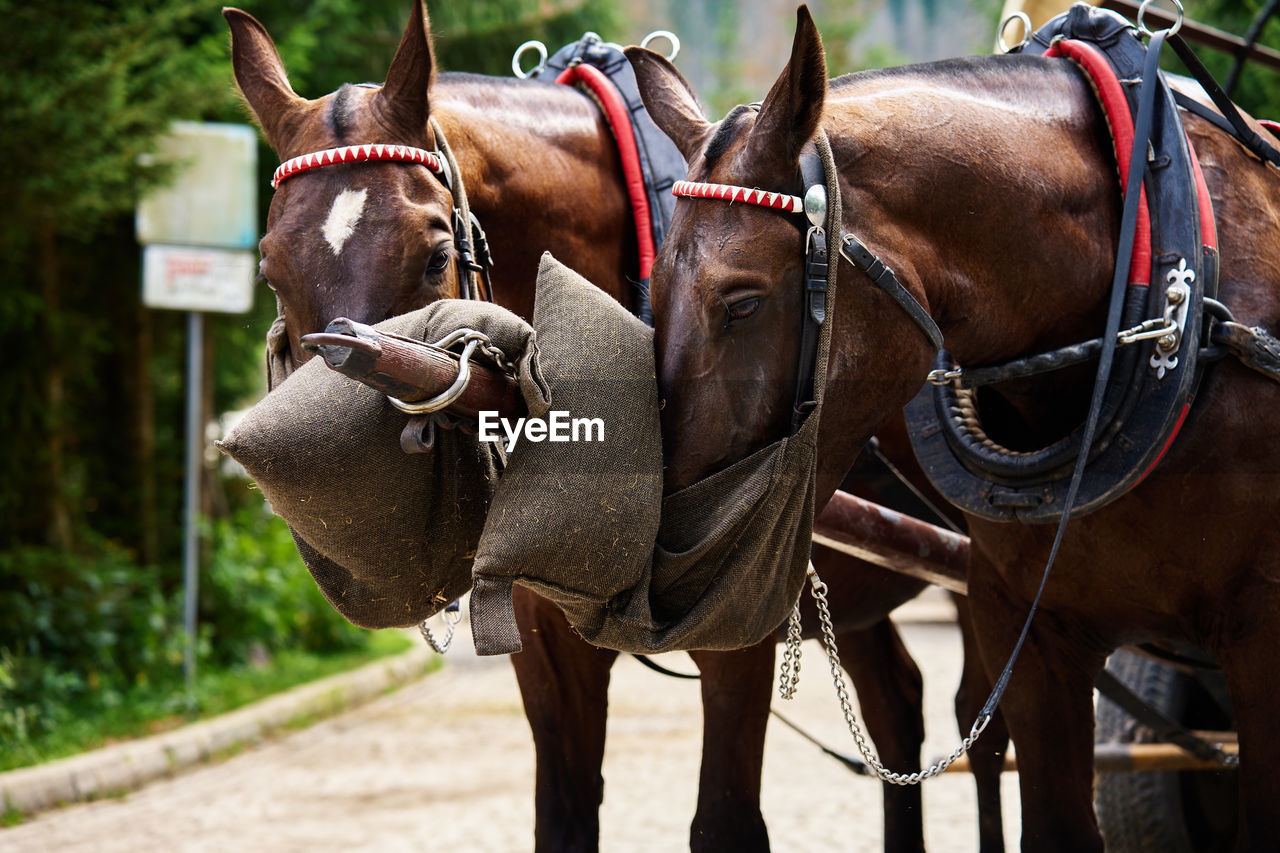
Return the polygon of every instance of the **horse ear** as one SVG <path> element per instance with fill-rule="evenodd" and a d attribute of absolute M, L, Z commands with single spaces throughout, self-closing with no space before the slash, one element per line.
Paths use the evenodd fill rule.
<path fill-rule="evenodd" d="M 278 153 L 287 149 L 288 116 L 307 101 L 295 93 L 290 84 L 283 65 L 273 41 L 264 27 L 252 16 L 238 9 L 227 7 L 222 12 L 231 29 L 233 69 L 237 84 L 245 100 L 260 124 L 269 144 Z"/>
<path fill-rule="evenodd" d="M 825 56 L 820 36 L 807 7 L 802 4 L 797 11 L 797 26 L 790 59 L 763 102 L 749 142 L 749 151 L 757 162 L 775 164 L 778 158 L 784 158 L 783 168 L 788 168 L 798 162 L 801 149 L 815 134 L 821 120 L 827 84 Z"/>
<path fill-rule="evenodd" d="M 386 82 L 375 98 L 375 107 L 384 122 L 409 139 L 421 137 L 426 127 L 429 113 L 428 95 L 435 73 L 429 22 L 421 0 L 414 0 L 412 12 L 387 76 Z"/>
<path fill-rule="evenodd" d="M 633 67 L 644 104 L 655 124 L 672 140 L 688 163 L 692 162 L 702 149 L 712 125 L 705 119 L 690 85 L 675 67 L 662 55 L 644 48 L 632 46 L 624 50 Z"/>

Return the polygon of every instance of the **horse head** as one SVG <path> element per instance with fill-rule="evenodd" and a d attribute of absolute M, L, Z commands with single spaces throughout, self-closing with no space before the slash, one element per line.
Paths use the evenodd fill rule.
<path fill-rule="evenodd" d="M 780 433 L 791 419 L 786 397 L 796 372 L 801 293 L 787 284 L 802 276 L 805 238 L 803 220 L 758 207 L 710 201 L 682 201 L 675 209 L 671 228 L 655 261 L 652 292 L 660 389 L 664 400 L 664 447 L 680 449 L 667 460 L 668 487 L 673 490 L 746 455 Z M 805 6 L 801 8 L 790 61 L 759 108 L 737 107 L 716 126 L 705 121 L 689 84 L 663 56 L 638 48 L 628 48 L 647 106 L 659 127 L 673 139 L 690 165 L 689 181 L 738 185 L 793 195 L 800 191 L 799 154 L 820 124 L 826 87 L 825 58 L 819 35 Z"/>
<path fill-rule="evenodd" d="M 452 196 L 440 177 L 424 166 L 405 161 L 363 161 L 327 165 L 280 180 L 269 209 L 266 233 L 260 243 L 260 275 L 277 294 L 288 338 L 285 374 L 310 357 L 299 345 L 300 336 L 320 330 L 335 316 L 371 323 L 461 293 L 453 241 Z M 389 145 L 431 150 L 438 144 L 429 125 L 429 94 L 435 73 L 429 25 L 422 3 L 417 1 L 383 85 L 345 85 L 325 97 L 309 100 L 294 93 L 271 36 L 257 20 L 236 8 L 223 10 L 231 29 L 234 74 L 241 93 L 283 163 L 300 156 L 348 146 Z"/>

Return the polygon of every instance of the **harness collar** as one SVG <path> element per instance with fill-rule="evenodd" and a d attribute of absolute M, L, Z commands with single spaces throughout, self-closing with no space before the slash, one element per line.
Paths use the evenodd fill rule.
<path fill-rule="evenodd" d="M 273 189 L 288 178 L 301 173 L 325 166 L 357 162 L 403 162 L 423 165 L 444 179 L 448 184 L 448 170 L 440 153 L 409 146 L 380 143 L 349 146 L 327 149 L 298 156 L 282 163 L 275 171 L 271 183 Z"/>

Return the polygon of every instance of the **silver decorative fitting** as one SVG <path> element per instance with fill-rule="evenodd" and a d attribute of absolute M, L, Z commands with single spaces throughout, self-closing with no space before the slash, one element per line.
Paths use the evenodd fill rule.
<path fill-rule="evenodd" d="M 815 184 L 807 190 L 803 200 L 804 212 L 811 224 L 818 227 L 825 226 L 827 207 L 827 197 L 825 187 L 820 184 Z"/>

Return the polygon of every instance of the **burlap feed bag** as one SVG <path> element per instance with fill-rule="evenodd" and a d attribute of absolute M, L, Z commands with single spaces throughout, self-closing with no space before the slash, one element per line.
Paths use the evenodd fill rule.
<path fill-rule="evenodd" d="M 313 358 L 280 383 L 247 414 L 218 446 L 242 464 L 257 483 L 274 510 L 289 523 L 307 567 L 329 602 L 353 624 L 373 628 L 413 625 L 468 591 L 472 561 L 496 479 L 491 447 L 456 430 L 439 430 L 431 453 L 405 455 L 398 444 L 407 416 L 393 408 L 383 395 L 325 367 L 321 358 Z M 482 303 L 450 300 L 380 323 L 380 329 L 432 342 L 463 326 L 484 332 L 506 352 L 523 353 L 532 334 L 527 324 L 505 309 Z"/>
<path fill-rule="evenodd" d="M 521 648 L 511 603 L 511 584 L 519 582 L 553 601 L 587 642 L 617 650 L 646 653 L 683 649 L 734 649 L 757 643 L 782 624 L 798 597 L 807 569 L 815 493 L 814 466 L 819 406 L 795 434 L 661 501 L 662 457 L 652 331 L 575 273 L 544 254 L 535 302 L 536 353 L 521 370 L 537 368 L 551 393 L 549 401 L 525 390 L 531 415 L 542 416 L 553 407 L 575 417 L 604 419 L 604 443 L 518 443 L 496 490 L 475 561 L 470 620 L 478 654 L 510 653 Z M 819 353 L 823 378 L 830 333 L 825 329 Z"/>
<path fill-rule="evenodd" d="M 301 552 L 330 602 L 354 623 L 374 627 L 413 624 L 465 591 L 473 567 L 472 628 L 479 653 L 517 652 L 520 642 L 511 601 L 512 583 L 527 585 L 556 603 L 586 640 L 602 646 L 632 652 L 742 648 L 768 637 L 788 615 L 805 579 L 814 507 L 816 442 L 830 343 L 830 318 L 821 331 L 813 381 L 817 405 L 796 433 L 661 501 L 662 458 L 652 332 L 601 291 L 545 254 L 539 272 L 533 328 L 495 306 L 451 300 L 382 324 L 384 329 L 433 341 L 463 326 L 483 331 L 518 365 L 520 387 L 531 417 L 547 418 L 554 409 L 571 418 L 602 418 L 605 428 L 602 442 L 517 442 L 495 491 L 490 449 L 454 432 L 439 435 L 434 454 L 405 457 L 397 440 L 406 416 L 392 409 L 382 396 L 315 363 L 304 366 L 252 410 L 223 446 L 247 467 L 277 509 L 295 528 Z M 840 221 L 838 186 L 828 168 L 829 226 Z M 836 265 L 832 265 L 827 310 L 834 308 Z M 818 148 L 831 161 L 824 137 Z"/>
<path fill-rule="evenodd" d="M 518 440 L 511 452 L 497 488 L 476 557 L 471 612 L 473 637 L 479 654 L 501 654 L 521 649 L 511 601 L 512 582 L 522 583 L 552 600 L 587 641 L 598 642 L 618 602 L 643 597 L 652 549 L 658 527 L 662 487 L 662 456 L 652 332 L 616 301 L 546 253 L 540 265 L 532 324 L 536 334 L 536 353 L 520 365 L 520 386 L 531 418 L 547 420 L 553 410 L 570 419 L 600 420 L 604 439 L 561 442 Z M 527 375 L 535 371 L 545 382 L 549 396 Z"/>

